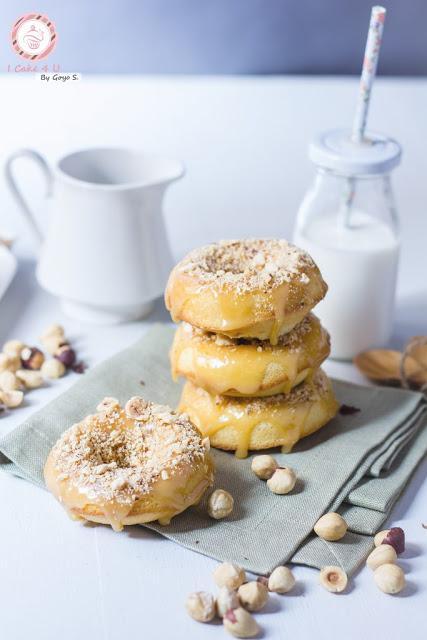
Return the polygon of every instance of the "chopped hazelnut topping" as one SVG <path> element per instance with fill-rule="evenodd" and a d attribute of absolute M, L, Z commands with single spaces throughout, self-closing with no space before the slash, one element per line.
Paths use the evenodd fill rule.
<path fill-rule="evenodd" d="M 204 285 L 209 286 L 213 284 L 221 288 L 231 287 L 241 293 L 257 290 L 265 290 L 299 279 L 303 284 L 304 268 L 313 268 L 314 262 L 307 253 L 284 240 L 272 239 L 248 239 L 223 241 L 194 250 L 176 266 L 178 270 L 195 277 Z"/>
<path fill-rule="evenodd" d="M 185 328 L 185 332 L 191 335 L 192 340 L 199 342 L 213 342 L 218 346 L 230 348 L 234 349 L 240 345 L 246 344 L 256 346 L 257 352 L 272 351 L 272 346 L 269 340 L 261 340 L 254 338 L 234 338 L 234 339 L 211 332 L 192 326 L 187 323 L 182 323 Z M 313 328 L 313 322 L 317 320 L 314 314 L 308 314 L 291 332 L 279 336 L 277 348 L 286 348 L 291 352 L 295 352 L 302 348 L 306 336 Z"/>
<path fill-rule="evenodd" d="M 148 404 L 142 397 L 138 396 L 134 396 L 126 403 L 125 408 L 125 412 L 127 416 L 132 419 L 139 420 L 143 420 L 146 415 Z"/>
<path fill-rule="evenodd" d="M 122 504 L 131 504 L 138 498 L 150 492 L 153 484 L 159 480 L 179 475 L 183 466 L 201 464 L 206 457 L 206 451 L 202 443 L 201 435 L 188 418 L 172 412 L 166 407 L 143 401 L 145 405 L 144 418 L 138 412 L 138 421 L 128 417 L 123 409 L 113 412 L 104 411 L 87 417 L 81 422 L 74 425 L 64 433 L 55 445 L 52 452 L 55 467 L 59 474 L 67 474 L 71 484 L 80 492 L 106 502 L 114 500 Z M 146 424 L 151 425 L 151 429 L 144 428 Z"/>
<path fill-rule="evenodd" d="M 98 412 L 111 411 L 120 411 L 120 404 L 118 400 L 116 398 L 112 397 L 106 397 L 97 405 L 96 409 Z"/>

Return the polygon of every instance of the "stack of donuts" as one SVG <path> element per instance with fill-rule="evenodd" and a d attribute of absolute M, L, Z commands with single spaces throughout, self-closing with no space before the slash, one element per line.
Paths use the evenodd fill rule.
<path fill-rule="evenodd" d="M 248 451 L 280 446 L 284 452 L 289 452 L 298 440 L 321 428 L 336 414 L 338 406 L 329 379 L 319 367 L 330 353 L 329 335 L 310 311 L 326 294 L 327 287 L 317 266 L 308 254 L 283 240 L 271 239 L 250 239 L 237 241 L 223 241 L 192 251 L 171 272 L 165 295 L 166 304 L 175 322 L 180 322 L 171 351 L 171 364 L 173 377 L 184 376 L 186 380 L 178 410 L 188 414 L 193 422 L 215 447 L 235 451 L 238 457 L 247 457 Z"/>

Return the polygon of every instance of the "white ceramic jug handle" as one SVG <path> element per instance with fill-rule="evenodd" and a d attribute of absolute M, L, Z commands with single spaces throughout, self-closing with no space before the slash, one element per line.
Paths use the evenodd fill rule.
<path fill-rule="evenodd" d="M 12 167 L 13 163 L 19 158 L 27 157 L 35 161 L 40 168 L 44 176 L 46 184 L 46 188 L 45 197 L 50 196 L 52 192 L 53 176 L 50 168 L 45 159 L 36 151 L 29 149 L 24 149 L 15 151 L 7 160 L 5 166 L 5 178 L 11 192 L 17 202 L 29 225 L 39 242 L 43 241 L 43 235 L 34 214 L 26 200 L 23 196 L 21 191 L 13 174 Z"/>

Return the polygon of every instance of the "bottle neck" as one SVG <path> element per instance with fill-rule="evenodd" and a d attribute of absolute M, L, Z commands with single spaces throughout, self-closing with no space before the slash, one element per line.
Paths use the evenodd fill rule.
<path fill-rule="evenodd" d="M 306 226 L 312 220 L 321 218 L 336 219 L 337 224 L 350 228 L 364 220 L 370 219 L 387 226 L 397 235 L 399 230 L 398 217 L 389 173 L 376 175 L 361 175 L 345 176 L 333 171 L 317 166 L 314 183 L 304 199 L 299 211 L 297 222 L 297 227 Z"/>

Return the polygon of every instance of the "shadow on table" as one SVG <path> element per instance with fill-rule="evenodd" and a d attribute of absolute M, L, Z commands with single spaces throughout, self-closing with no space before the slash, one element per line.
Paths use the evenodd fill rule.
<path fill-rule="evenodd" d="M 166 310 L 163 295 L 155 300 L 154 304 L 154 308 L 150 315 L 146 319 L 152 322 L 169 323 L 172 323 L 171 317 L 167 309 Z"/>
<path fill-rule="evenodd" d="M 25 314 L 27 309 L 31 303 L 33 298 L 38 297 L 38 305 L 43 306 L 43 296 L 47 301 L 51 295 L 43 290 L 38 283 L 35 275 L 36 263 L 35 259 L 25 258 L 19 258 L 18 263 L 17 272 L 0 303 L 0 344 L 4 343 L 11 329 L 17 325 L 19 321 Z M 165 306 L 163 296 L 155 299 L 153 312 L 145 319 L 151 322 L 171 323 L 171 317 Z"/>
<path fill-rule="evenodd" d="M 427 474 L 427 460 L 425 459 L 420 463 L 411 477 L 409 478 L 401 496 L 393 507 L 389 519 L 384 524 L 384 529 L 388 528 L 394 524 L 392 523 L 400 520 L 404 520 L 407 516 L 407 511 L 415 500 L 417 494 L 425 481 Z"/>
<path fill-rule="evenodd" d="M 7 332 L 16 325 L 18 321 L 25 313 L 25 311 L 35 296 L 39 296 L 41 290 L 36 280 L 35 273 L 36 263 L 35 259 L 19 259 L 18 262 L 17 272 L 0 303 L 0 344 L 5 341 Z M 45 293 L 46 297 L 50 294 Z"/>

